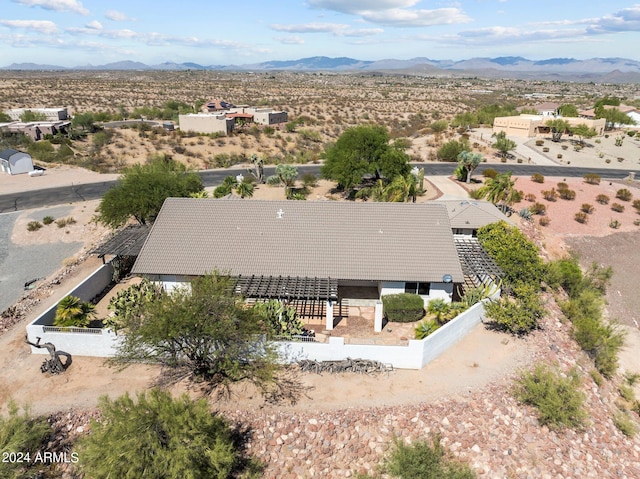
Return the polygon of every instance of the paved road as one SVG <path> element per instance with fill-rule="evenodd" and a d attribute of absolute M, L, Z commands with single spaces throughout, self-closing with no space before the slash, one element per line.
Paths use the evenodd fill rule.
<path fill-rule="evenodd" d="M 92 183 L 10 194 L 0 195 L 0 213 L 89 200 L 101 198 L 108 189 L 115 185 L 116 181 L 107 181 L 98 183 Z M 512 164 L 500 164 L 487 164 L 480 166 L 474 174 L 477 178 L 485 168 L 492 168 L 500 172 L 512 171 L 515 176 L 529 176 L 535 173 L 540 173 L 545 176 L 576 177 L 582 177 L 588 173 L 595 173 L 606 179 L 622 179 L 628 177 L 630 171 L 635 172 L 636 178 L 640 178 L 640 170 L 625 170 L 598 168 L 586 168 L 566 166 L 556 166 Z M 240 173 L 247 173 L 245 168 L 234 168 L 222 170 L 206 170 L 200 172 L 204 186 L 213 186 L 221 184 L 225 176 L 235 176 Z M 435 175 L 451 175 L 455 167 L 455 163 L 416 163 L 415 165 L 425 169 L 426 176 Z M 302 173 L 320 174 L 320 165 L 300 165 L 298 170 Z M 275 166 L 269 166 L 265 168 L 265 176 L 273 175 L 275 171 Z"/>

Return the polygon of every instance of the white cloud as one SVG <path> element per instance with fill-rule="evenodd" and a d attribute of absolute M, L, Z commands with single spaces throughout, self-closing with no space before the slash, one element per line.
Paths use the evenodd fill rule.
<path fill-rule="evenodd" d="M 296 35 L 292 35 L 290 36 L 280 37 L 276 37 L 275 40 L 283 44 L 290 45 L 301 45 L 305 43 L 304 41 L 305 40 L 300 37 Z"/>
<path fill-rule="evenodd" d="M 59 11 L 68 11 L 88 16 L 89 12 L 82 4 L 82 3 L 76 0 L 13 0 L 16 2 L 26 6 L 42 8 L 46 10 Z"/>
<path fill-rule="evenodd" d="M 343 13 L 358 14 L 363 11 L 380 11 L 399 8 L 405 8 L 413 6 L 419 2 L 418 0 L 337 0 L 309 0 L 309 4 L 313 7 L 323 9 L 337 11 Z"/>
<path fill-rule="evenodd" d="M 460 8 L 456 7 L 433 9 L 418 9 L 410 8 L 417 4 L 419 0 L 357 0 L 353 1 L 333 0 L 309 0 L 309 4 L 313 7 L 336 11 L 342 13 L 360 16 L 365 21 L 382 25 L 401 27 L 421 27 L 439 25 L 465 23 L 472 20 Z"/>
<path fill-rule="evenodd" d="M 48 34 L 49 35 L 53 34 L 58 33 L 58 29 L 55 23 L 51 21 L 45 20 L 0 20 L 0 24 L 6 26 L 10 28 L 17 28 L 34 31 L 40 33 Z"/>
<path fill-rule="evenodd" d="M 103 28 L 102 24 L 99 21 L 95 20 L 86 24 L 86 28 L 92 29 L 95 30 L 102 30 Z"/>
<path fill-rule="evenodd" d="M 372 23 L 390 26 L 418 27 L 440 25 L 466 23 L 472 20 L 458 8 L 442 8 L 433 10 L 415 9 L 392 9 L 380 11 L 363 11 L 359 12 L 362 18 Z"/>
<path fill-rule="evenodd" d="M 292 24 L 288 25 L 280 24 L 271 24 L 270 26 L 273 30 L 291 33 L 335 33 L 339 31 L 348 29 L 349 25 L 345 24 L 325 23 L 310 23 L 306 24 Z"/>
<path fill-rule="evenodd" d="M 106 12 L 105 13 L 105 17 L 110 20 L 115 21 L 122 21 L 135 20 L 134 18 L 130 18 L 124 13 L 114 10 L 110 10 Z"/>

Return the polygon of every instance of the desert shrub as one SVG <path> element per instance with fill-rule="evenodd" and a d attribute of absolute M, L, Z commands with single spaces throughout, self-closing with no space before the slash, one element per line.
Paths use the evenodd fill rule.
<path fill-rule="evenodd" d="M 558 191 L 560 198 L 567 200 L 571 200 L 575 199 L 576 196 L 576 192 L 567 188 L 563 189 L 559 189 Z"/>
<path fill-rule="evenodd" d="M 485 196 L 484 195 L 480 188 L 475 188 L 477 189 L 470 189 L 468 193 L 470 198 L 475 199 L 481 199 Z M 639 208 L 639 213 L 640 211 L 640 206 Z"/>
<path fill-rule="evenodd" d="M 0 415 L 0 450 L 3 454 L 16 453 L 28 454 L 30 458 L 27 462 L 18 462 L 8 457 L 3 460 L 0 466 L 0 472 L 3 478 L 12 479 L 25 479 L 33 477 L 42 477 L 34 470 L 36 464 L 41 466 L 41 463 L 36 463 L 34 459 L 39 450 L 46 445 L 51 432 L 46 417 L 32 418 L 27 408 L 20 413 L 19 408 L 13 400 L 8 401 L 8 415 Z"/>
<path fill-rule="evenodd" d="M 622 411 L 617 411 L 614 415 L 613 419 L 616 426 L 624 435 L 631 438 L 634 437 L 637 432 L 637 427 L 635 423 L 631 417 L 626 412 Z"/>
<path fill-rule="evenodd" d="M 585 213 L 589 214 L 593 213 L 594 209 L 593 205 L 591 205 L 587 203 L 583 203 L 581 207 L 581 211 Z"/>
<path fill-rule="evenodd" d="M 624 212 L 625 206 L 619 203 L 613 203 L 611 206 L 611 210 L 615 211 L 616 212 Z"/>
<path fill-rule="evenodd" d="M 383 465 L 384 471 L 392 477 L 403 479 L 473 479 L 477 476 L 469 466 L 456 460 L 445 450 L 440 441 L 440 437 L 436 435 L 431 438 L 430 442 L 424 441 L 417 441 L 410 445 L 406 445 L 400 440 L 395 441 L 394 449 Z"/>
<path fill-rule="evenodd" d="M 69 218 L 60 219 L 56 221 L 55 222 L 58 228 L 62 228 L 68 225 L 76 224 L 76 220 L 72 217 L 67 217 Z"/>
<path fill-rule="evenodd" d="M 628 189 L 624 188 L 623 189 L 619 189 L 616 193 L 616 198 L 617 198 L 624 201 L 629 201 L 631 200 L 633 196 L 631 192 Z"/>
<path fill-rule="evenodd" d="M 589 173 L 584 175 L 584 179 L 586 183 L 596 185 L 600 183 L 601 179 L 600 175 L 593 173 Z"/>
<path fill-rule="evenodd" d="M 140 283 L 132 285 L 125 289 L 118 292 L 116 296 L 112 297 L 107 308 L 113 313 L 103 321 L 104 326 L 117 331 L 122 325 L 127 323 L 130 319 L 140 315 L 144 307 L 148 302 L 153 301 L 159 298 L 161 290 L 153 283 L 147 279 L 143 279 Z"/>
<path fill-rule="evenodd" d="M 633 208 L 636 209 L 637 212 L 640 213 L 640 200 L 634 200 L 632 204 Z"/>
<path fill-rule="evenodd" d="M 388 320 L 394 322 L 412 322 L 420 320 L 424 315 L 424 302 L 420 295 L 408 293 L 400 293 L 398 294 L 386 295 L 382 297 L 384 312 Z"/>
<path fill-rule="evenodd" d="M 419 323 L 416 327 L 414 333 L 415 339 L 420 340 L 425 338 L 438 329 L 440 326 L 436 321 L 432 320 L 424 320 Z"/>
<path fill-rule="evenodd" d="M 483 227 L 478 230 L 478 240 L 487 252 L 501 268 L 505 274 L 503 280 L 506 287 L 513 287 L 523 284 L 532 284 L 538 287 L 543 277 L 544 265 L 540 258 L 538 248 L 517 228 L 509 225 L 505 222 L 498 222 Z"/>
<path fill-rule="evenodd" d="M 558 152 L 557 157 L 558 159 L 562 159 L 563 157 L 563 155 L 559 153 Z"/>
<path fill-rule="evenodd" d="M 100 400 L 102 419 L 91 423 L 91 433 L 80 440 L 78 447 L 81 470 L 87 477 L 98 479 L 134 477 L 142 479 L 166 477 L 203 478 L 217 478 L 240 477 L 242 472 L 249 472 L 251 468 L 258 469 L 257 464 L 242 455 L 242 441 L 226 421 L 220 416 L 210 412 L 207 401 L 203 399 L 193 401 L 186 395 L 174 399 L 169 393 L 154 389 L 148 392 L 139 394 L 136 402 L 127 394 L 116 399 L 103 396 Z"/>
<path fill-rule="evenodd" d="M 604 379 L 602 375 L 595 369 L 594 369 L 589 372 L 589 373 L 593 380 L 595 384 L 599 387 L 601 387 L 604 382 Z"/>
<path fill-rule="evenodd" d="M 550 190 L 544 190 L 541 192 L 543 196 L 543 198 L 549 201 L 556 201 L 558 195 L 554 187 Z"/>
<path fill-rule="evenodd" d="M 45 216 L 42 221 L 44 225 L 48 225 L 51 224 L 54 220 L 55 219 L 51 216 Z"/>
<path fill-rule="evenodd" d="M 318 180 L 317 176 L 311 173 L 304 173 L 301 179 L 304 186 L 308 188 L 315 187 L 318 185 Z"/>
<path fill-rule="evenodd" d="M 604 205 L 608 204 L 610 199 L 607 195 L 603 194 L 599 194 L 596 198 L 596 202 L 597 202 Z"/>
<path fill-rule="evenodd" d="M 544 140 L 536 140 L 535 142 L 536 146 L 543 146 L 544 144 Z"/>
<path fill-rule="evenodd" d="M 548 226 L 550 223 L 550 219 L 548 216 L 544 216 L 539 218 L 539 225 L 542 226 Z"/>
<path fill-rule="evenodd" d="M 530 206 L 529 210 L 530 210 L 532 214 L 544 215 L 546 212 L 546 205 L 537 202 Z"/>
<path fill-rule="evenodd" d="M 585 395 L 580 389 L 581 381 L 576 370 L 572 370 L 565 376 L 545 365 L 537 365 L 534 370 L 523 374 L 516 382 L 514 393 L 519 402 L 536 408 L 540 424 L 556 429 L 581 427 L 588 416 L 584 408 Z"/>
<path fill-rule="evenodd" d="M 290 339 L 295 336 L 304 334 L 306 330 L 298 315 L 295 307 L 286 305 L 279 300 L 273 299 L 265 302 L 259 302 L 254 305 L 253 310 L 264 319 L 268 327 L 268 333 L 270 337 L 281 339 Z"/>
<path fill-rule="evenodd" d="M 536 195 L 532 193 L 527 193 L 524 198 L 525 198 L 525 200 L 532 202 L 536 200 Z"/>
<path fill-rule="evenodd" d="M 558 190 L 567 189 L 568 189 L 568 184 L 565 182 L 558 182 L 557 185 Z"/>
<path fill-rule="evenodd" d="M 613 219 L 615 220 L 611 220 L 609 224 L 609 227 L 613 229 L 617 229 L 621 226 L 621 222 L 619 220 Z"/>
<path fill-rule="evenodd" d="M 584 211 L 579 211 L 574 215 L 573 219 L 580 223 L 584 224 L 590 219 Z"/>
<path fill-rule="evenodd" d="M 543 182 L 544 184 L 545 179 L 543 175 L 539 173 L 536 173 L 531 176 L 531 181 L 542 184 Z"/>
<path fill-rule="evenodd" d="M 482 176 L 486 178 L 494 178 L 498 175 L 498 171 L 492 168 L 487 168 L 482 171 Z"/>
<path fill-rule="evenodd" d="M 594 361 L 596 368 L 603 376 L 610 378 L 617 370 L 618 353 L 624 344 L 624 333 L 614 322 L 605 322 L 602 316 L 604 304 L 603 298 L 605 287 L 611 272 L 610 268 L 603 268 L 592 267 L 588 274 L 583 277 L 582 285 L 576 292 L 572 291 L 569 300 L 560 304 L 561 308 L 566 317 L 573 323 L 573 336 L 581 347 Z"/>
<path fill-rule="evenodd" d="M 548 147 L 544 147 L 543 146 L 542 151 L 546 153 L 549 152 L 549 148 Z"/>
<path fill-rule="evenodd" d="M 532 217 L 532 213 L 529 208 L 522 208 L 519 212 L 519 216 L 527 220 L 531 220 Z"/>
<path fill-rule="evenodd" d="M 545 282 L 551 287 L 555 289 L 562 288 L 570 296 L 574 296 L 584 289 L 586 283 L 576 257 L 567 257 L 547 263 Z"/>
<path fill-rule="evenodd" d="M 38 221 L 30 221 L 27 225 L 27 230 L 31 232 L 39 230 L 42 226 L 42 224 Z"/>
<path fill-rule="evenodd" d="M 499 300 L 488 302 L 485 306 L 486 316 L 491 319 L 494 325 L 500 329 L 515 335 L 524 335 L 538 328 L 539 320 L 543 317 L 544 311 L 538 295 L 538 290 L 529 285 L 515 288 L 512 296 L 503 296 Z"/>

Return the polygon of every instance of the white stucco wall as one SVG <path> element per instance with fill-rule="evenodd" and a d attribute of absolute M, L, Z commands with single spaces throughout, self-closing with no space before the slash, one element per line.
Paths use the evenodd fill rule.
<path fill-rule="evenodd" d="M 430 283 L 430 295 L 420 295 L 423 299 L 426 307 L 429 301 L 438 298 L 442 299 L 449 302 L 451 301 L 454 285 L 453 283 Z M 404 293 L 405 291 L 405 282 L 381 282 L 380 291 L 381 297 L 386 295 Z"/>

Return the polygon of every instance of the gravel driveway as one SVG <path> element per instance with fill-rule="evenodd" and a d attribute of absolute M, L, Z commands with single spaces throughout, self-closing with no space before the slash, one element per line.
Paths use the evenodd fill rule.
<path fill-rule="evenodd" d="M 21 212 L 10 213 L 0 214 L 0 312 L 15 303 L 22 295 L 24 291 L 24 283 L 33 279 L 46 277 L 56 271 L 62 266 L 62 262 L 65 258 L 73 256 L 81 250 L 82 242 L 65 243 L 61 242 L 46 244 L 22 246 L 11 243 L 11 233 L 15 222 Z"/>

